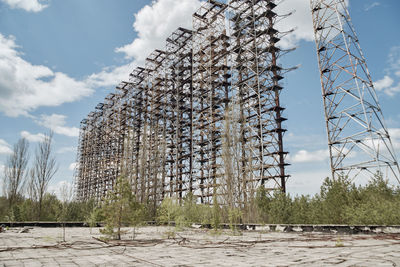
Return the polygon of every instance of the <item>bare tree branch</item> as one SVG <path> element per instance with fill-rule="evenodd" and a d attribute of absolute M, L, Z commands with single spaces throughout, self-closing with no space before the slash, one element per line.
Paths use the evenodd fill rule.
<path fill-rule="evenodd" d="M 52 154 L 52 141 L 53 133 L 51 132 L 48 134 L 46 134 L 44 140 L 40 142 L 37 148 L 35 155 L 34 164 L 31 170 L 31 179 L 32 183 L 31 186 L 34 191 L 32 195 L 36 196 L 36 200 L 38 201 L 38 219 L 41 220 L 42 208 L 42 201 L 44 196 L 47 191 L 48 185 L 50 181 L 58 170 L 58 166 L 56 162 L 55 158 Z"/>
<path fill-rule="evenodd" d="M 9 209 L 14 204 L 18 196 L 23 194 L 26 178 L 26 171 L 28 160 L 28 156 L 29 142 L 24 138 L 22 138 L 14 145 L 13 152 L 7 159 L 6 164 L 4 168 L 4 191 L 5 195 L 8 199 L 9 203 Z"/>

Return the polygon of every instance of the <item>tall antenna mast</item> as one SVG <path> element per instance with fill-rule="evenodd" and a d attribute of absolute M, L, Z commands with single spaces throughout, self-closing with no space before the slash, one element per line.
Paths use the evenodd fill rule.
<path fill-rule="evenodd" d="M 381 108 L 363 55 L 344 0 L 310 0 L 320 73 L 330 156 L 330 161 L 333 178 L 343 175 L 353 178 L 364 173 L 370 176 L 379 172 L 390 178 L 394 178 L 400 183 L 400 170 L 387 128 L 386 128 Z"/>

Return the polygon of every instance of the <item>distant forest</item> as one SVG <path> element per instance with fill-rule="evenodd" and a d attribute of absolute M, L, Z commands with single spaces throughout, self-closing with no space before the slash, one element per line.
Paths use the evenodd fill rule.
<path fill-rule="evenodd" d="M 38 198 L 27 197 L 19 194 L 11 201 L 6 197 L 0 197 L 0 221 L 92 221 L 106 221 L 108 216 L 116 207 L 108 207 L 113 203 L 121 201 L 131 208 L 129 212 L 124 212 L 127 216 L 136 217 L 124 219 L 129 224 L 130 220 L 141 221 L 156 221 L 162 223 L 174 222 L 184 226 L 193 223 L 201 223 L 217 225 L 219 223 L 274 223 L 297 224 L 339 224 L 362 225 L 400 225 L 400 188 L 391 186 L 379 175 L 375 175 L 366 186 L 357 186 L 345 177 L 334 179 L 326 178 L 323 183 L 318 194 L 311 196 L 293 196 L 279 192 L 271 193 L 262 188 L 258 190 L 256 198 L 252 200 L 247 208 L 229 207 L 216 203 L 210 206 L 196 203 L 196 198 L 189 194 L 181 203 L 175 198 L 166 198 L 159 206 L 152 203 L 138 203 L 129 188 L 129 182 L 121 176 L 120 179 L 129 192 L 122 194 L 118 191 L 110 192 L 102 202 L 96 204 L 94 200 L 81 202 L 66 198 L 60 200 L 53 194 L 45 193 L 40 204 Z M 41 204 L 42 208 L 39 213 Z"/>
<path fill-rule="evenodd" d="M 48 193 L 48 184 L 57 171 L 56 159 L 52 154 L 52 133 L 48 133 L 38 145 L 35 151 L 31 168 L 27 168 L 29 159 L 28 151 L 29 143 L 24 139 L 20 139 L 14 146 L 13 153 L 8 157 L 3 174 L 3 194 L 0 198 L 0 221 L 7 222 L 34 221 L 85 221 L 92 225 L 97 222 L 102 222 L 106 224 L 110 233 L 122 225 L 138 225 L 147 221 L 155 221 L 161 223 L 173 223 L 178 226 L 188 226 L 194 223 L 212 224 L 214 228 L 218 228 L 220 223 L 228 223 L 232 225 L 242 223 L 303 224 L 339 224 L 362 225 L 400 225 L 400 187 L 391 187 L 379 172 L 369 179 L 369 183 L 363 186 L 356 186 L 349 177 L 343 176 L 334 179 L 326 178 L 323 183 L 318 194 L 311 196 L 291 196 L 280 191 L 268 191 L 262 187 L 258 188 L 257 193 L 254 198 L 246 201 L 246 205 L 221 205 L 217 196 L 213 197 L 212 206 L 196 203 L 196 197 L 189 193 L 182 201 L 174 198 L 166 198 L 160 203 L 147 202 L 140 204 L 131 189 L 131 185 L 125 176 L 120 176 L 117 180 L 113 191 L 108 192 L 102 201 L 97 202 L 93 200 L 83 202 L 73 199 L 73 188 L 67 186 L 60 188 L 60 200 L 56 195 Z"/>

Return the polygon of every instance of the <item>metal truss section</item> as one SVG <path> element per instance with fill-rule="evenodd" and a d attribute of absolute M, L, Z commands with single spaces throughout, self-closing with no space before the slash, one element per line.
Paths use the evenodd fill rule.
<path fill-rule="evenodd" d="M 125 176 L 131 183 L 133 186 L 135 160 L 136 160 L 135 155 L 135 122 L 136 122 L 133 118 L 135 111 L 134 105 L 136 100 L 133 94 L 133 84 L 129 82 L 122 82 L 116 87 L 116 91 L 119 93 L 121 104 L 121 118 L 120 122 L 121 128 L 121 133 L 120 131 L 121 138 L 120 143 L 122 147 L 120 170 L 121 174 Z"/>
<path fill-rule="evenodd" d="M 166 97 L 164 62 L 166 58 L 166 52 L 159 50 L 155 50 L 146 60 L 146 68 L 148 72 L 146 85 L 147 87 L 145 92 L 147 100 L 146 113 L 149 114 L 144 116 L 146 129 L 143 133 L 143 138 L 147 138 L 147 140 L 142 139 L 142 150 L 148 150 L 142 154 L 148 156 L 144 165 L 146 172 L 143 177 L 144 181 L 147 181 L 145 188 L 146 201 L 154 204 L 155 205 L 162 200 L 164 192 L 165 175 L 166 149 L 166 115 L 165 111 Z"/>
<path fill-rule="evenodd" d="M 193 192 L 193 138 L 192 140 L 193 131 L 192 116 L 193 112 L 192 101 L 193 97 L 192 74 L 192 31 L 184 28 L 179 28 L 169 36 L 166 41 L 166 49 L 168 57 L 166 69 L 167 75 L 167 81 L 168 95 L 167 97 L 169 126 L 167 130 L 168 140 L 168 157 L 167 161 L 168 167 L 166 190 L 169 196 L 175 196 L 180 200 L 189 192 Z"/>
<path fill-rule="evenodd" d="M 239 128 L 239 136 L 235 153 L 240 163 L 237 173 L 241 182 L 240 193 L 240 201 L 247 203 L 249 198 L 254 197 L 256 189 L 262 186 L 270 190 L 278 190 L 285 191 L 288 176 L 285 172 L 285 158 L 287 153 L 283 148 L 283 135 L 286 130 L 282 126 L 282 122 L 286 120 L 282 115 L 284 109 L 280 103 L 280 93 L 283 88 L 280 83 L 284 70 L 277 62 L 283 51 L 277 46 L 282 35 L 274 26 L 278 17 L 274 11 L 276 4 L 272 1 L 246 1 L 234 0 L 230 2 L 230 13 L 232 52 L 232 90 L 235 97 L 234 106 L 237 116 L 233 121 L 240 124 L 234 128 Z"/>
<path fill-rule="evenodd" d="M 87 184 L 88 178 L 87 168 L 89 164 L 88 163 L 90 156 L 88 152 L 88 131 L 89 133 L 88 124 L 88 119 L 83 119 L 80 124 L 79 141 L 78 146 L 77 157 L 77 161 L 75 181 L 75 198 L 83 200 L 88 198 L 88 188 Z"/>
<path fill-rule="evenodd" d="M 389 134 L 385 125 L 380 105 L 363 55 L 344 0 L 311 0 L 311 6 L 322 87 L 322 91 L 328 137 L 332 173 L 333 177 L 344 175 L 351 177 L 356 177 L 360 174 L 364 174 L 370 177 L 378 171 L 382 172 L 388 177 L 396 178 L 399 183 L 400 172 Z"/>
<path fill-rule="evenodd" d="M 133 113 L 133 133 L 132 139 L 127 141 L 132 143 L 132 155 L 134 163 L 129 171 L 133 190 L 138 200 L 144 202 L 146 201 L 146 165 L 148 156 L 147 153 L 147 141 L 148 129 L 147 118 L 148 94 L 146 94 L 146 81 L 148 76 L 148 72 L 145 68 L 137 67 L 130 75 L 130 81 L 134 87 L 132 95 L 134 108 Z"/>
<path fill-rule="evenodd" d="M 221 132 L 223 128 L 224 110 L 225 103 L 228 102 L 228 91 L 230 88 L 229 78 L 228 55 L 229 38 L 226 34 L 225 15 L 225 11 L 227 5 L 214 1 L 210 1 L 203 4 L 200 9 L 193 14 L 193 86 L 195 93 L 195 97 L 193 103 L 195 115 L 193 123 L 196 125 L 194 136 L 196 160 L 196 178 L 199 187 L 197 192 L 200 196 L 201 203 L 213 203 L 213 196 L 220 193 L 221 180 L 224 175 L 222 153 L 222 147 Z"/>
<path fill-rule="evenodd" d="M 274 1 L 231 0 L 228 4 L 210 0 L 203 4 L 193 15 L 193 30 L 179 28 L 167 38 L 165 51 L 156 50 L 147 57 L 144 67 L 138 67 L 131 72 L 129 82 L 122 82 L 82 122 L 79 139 L 77 178 L 77 196 L 81 201 L 93 198 L 99 201 L 111 190 L 117 178 L 122 175 L 128 178 L 137 199 L 144 203 L 153 203 L 155 208 L 164 197 L 174 197 L 180 201 L 191 192 L 202 203 L 227 205 L 231 207 L 247 207 L 259 187 L 284 191 L 288 176 L 285 172 L 285 158 L 287 153 L 283 149 L 283 108 L 280 102 L 281 80 L 285 71 L 278 63 L 279 58 L 284 52 L 276 46 L 282 35 L 274 27 L 278 18 L 274 11 Z"/>

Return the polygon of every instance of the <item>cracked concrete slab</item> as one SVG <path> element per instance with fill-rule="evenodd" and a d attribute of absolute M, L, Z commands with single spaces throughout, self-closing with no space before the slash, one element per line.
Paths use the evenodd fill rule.
<path fill-rule="evenodd" d="M 92 229 L 80 227 L 66 229 L 66 242 L 62 242 L 62 228 L 43 228 L 35 227 L 26 233 L 19 233 L 20 228 L 12 228 L 0 234 L 0 266 L 155 266 L 400 266 L 400 234 L 358 234 L 354 235 L 323 233 L 310 233 L 294 232 L 286 233 L 263 231 L 243 231 L 241 235 L 234 235 L 228 230 L 221 231 L 216 233 L 211 230 L 197 229 L 187 229 L 180 232 L 176 232 L 174 238 L 166 238 L 175 228 L 149 226 L 135 230 L 137 234 L 132 241 L 132 229 L 124 228 L 123 240 L 103 242 L 100 238 L 99 228 Z"/>

